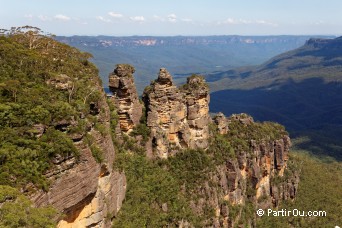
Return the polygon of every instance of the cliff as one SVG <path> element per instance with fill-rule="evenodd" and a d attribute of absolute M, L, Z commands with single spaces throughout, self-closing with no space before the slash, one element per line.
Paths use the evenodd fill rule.
<path fill-rule="evenodd" d="M 57 227 L 61 228 L 66 227 L 110 227 L 111 217 L 116 215 L 120 208 L 125 197 L 126 185 L 126 179 L 124 174 L 113 170 L 112 166 L 115 158 L 115 151 L 111 134 L 110 123 L 110 111 L 103 91 L 99 84 L 92 87 L 101 93 L 98 100 L 90 104 L 90 112 L 93 117 L 97 119 L 96 126 L 89 125 L 85 132 L 80 135 L 76 134 L 71 135 L 80 157 L 70 156 L 61 156 L 57 155 L 52 161 L 54 165 L 44 174 L 50 182 L 49 191 L 39 191 L 30 197 L 36 206 L 40 207 L 48 205 L 51 205 L 64 214 L 63 218 L 59 222 Z M 65 123 L 63 126 L 65 130 L 72 128 L 72 123 Z M 95 155 L 93 151 L 98 151 L 99 154 Z M 101 129 L 97 127 L 101 125 Z"/>
<path fill-rule="evenodd" d="M 145 88 L 142 98 L 145 106 L 142 121 L 132 129 L 135 134 L 122 143 L 121 164 L 123 169 L 130 167 L 134 169 L 146 170 L 163 168 L 162 174 L 139 174 L 147 177 L 147 180 L 137 178 L 136 174 L 128 172 L 129 179 L 134 179 L 134 183 L 128 182 L 128 187 L 134 185 L 142 191 L 137 185 L 140 180 L 142 185 L 150 180 L 154 192 L 155 200 L 147 201 L 153 208 L 154 213 L 170 214 L 171 224 L 182 227 L 194 226 L 233 227 L 240 223 L 251 226 L 256 224 L 255 212 L 257 208 L 269 208 L 278 207 L 284 200 L 294 200 L 297 193 L 299 179 L 297 171 L 287 167 L 291 142 L 285 129 L 280 125 L 273 123 L 262 123 L 254 122 L 253 118 L 246 114 L 233 115 L 227 119 L 221 112 L 211 119 L 209 115 L 209 88 L 203 77 L 196 75 L 189 77 L 186 84 L 178 87 L 174 84 L 171 74 L 163 67 L 159 72 L 158 78 Z M 178 213 L 178 209 L 172 204 L 177 204 L 167 197 L 160 202 L 158 197 L 159 191 L 166 191 L 164 181 L 154 182 L 153 178 L 159 179 L 159 175 L 177 180 L 170 189 L 174 189 L 174 196 L 185 197 L 186 204 L 191 212 L 199 220 L 193 220 L 190 215 L 183 212 L 181 218 L 175 221 L 173 216 Z M 141 145 L 140 149 L 131 146 L 137 138 L 137 127 L 142 125 L 149 129 L 149 140 L 145 140 L 145 144 L 139 140 L 135 142 Z M 130 189 L 127 201 L 137 200 L 138 193 L 134 189 Z M 128 220 L 122 220 L 123 217 L 127 218 L 129 212 L 124 210 L 123 214 L 115 224 L 124 224 Z M 140 219 L 134 219 L 130 225 L 138 226 L 143 223 L 139 223 Z M 141 163 L 140 158 L 144 160 L 146 155 L 152 160 Z M 161 218 L 154 215 L 149 215 L 151 220 Z M 117 99 L 120 92 L 116 90 L 113 97 Z M 130 208 L 136 208 L 134 204 L 128 202 Z M 151 157 L 148 149 L 154 151 Z M 152 163 L 146 167 L 142 164 Z M 143 167 L 136 167 L 139 163 Z M 141 210 L 137 208 L 132 210 Z"/>
<path fill-rule="evenodd" d="M 116 150 L 113 143 L 110 110 L 95 66 L 88 61 L 90 54 L 81 52 L 76 49 L 60 43 L 47 36 L 38 28 L 26 26 L 19 28 L 13 28 L 0 37 L 0 71 L 4 72 L 0 78 L 0 104 L 1 113 L 0 124 L 1 128 L 0 135 L 0 185 L 18 189 L 22 195 L 16 200 L 12 197 L 8 198 L 3 190 L 8 188 L 1 188 L 0 194 L 5 196 L 5 200 L 1 200 L 0 213 L 4 219 L 0 226 L 11 227 L 51 227 L 58 223 L 57 227 L 110 227 L 112 218 L 116 216 L 122 205 L 126 190 L 126 178 L 124 174 L 113 169 Z M 49 212 L 49 221 L 41 223 L 44 219 L 39 211 L 49 207 L 54 207 L 54 213 Z M 20 215 L 17 226 L 14 223 L 17 216 L 13 209 L 17 205 L 21 205 Z M 34 207 L 21 204 L 22 197 L 30 198 Z M 12 225 L 8 225 L 5 218 L 12 218 Z M 33 215 L 29 212 L 32 208 L 36 209 L 37 213 Z"/>
<path fill-rule="evenodd" d="M 194 208 L 201 211 L 208 204 L 216 210 L 215 227 L 233 227 L 237 224 L 239 220 L 244 219 L 244 223 L 250 226 L 255 226 L 255 219 L 252 217 L 257 209 L 265 209 L 277 207 L 283 200 L 293 200 L 297 194 L 299 179 L 298 172 L 293 170 L 289 171 L 287 168 L 287 164 L 289 149 L 291 145 L 290 139 L 287 134 L 280 126 L 255 123 L 251 117 L 245 114 L 234 115 L 226 119 L 221 113 L 214 117 L 216 123 L 218 123 L 217 132 L 225 137 L 231 142 L 237 137 L 248 143 L 244 147 L 241 143 L 234 155 L 224 159 L 225 163 L 217 166 L 215 171 L 210 175 L 210 181 L 205 182 L 205 190 L 202 194 L 202 198 L 194 202 Z M 203 205 L 199 204 L 200 201 L 207 202 Z M 209 184 L 216 187 L 208 188 Z M 269 132 L 262 132 L 265 128 Z"/>

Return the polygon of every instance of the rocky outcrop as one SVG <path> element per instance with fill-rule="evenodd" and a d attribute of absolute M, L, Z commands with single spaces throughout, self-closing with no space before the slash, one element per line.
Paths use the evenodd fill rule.
<path fill-rule="evenodd" d="M 52 160 L 54 164 L 45 175 L 51 183 L 48 191 L 39 191 L 30 197 L 37 206 L 51 205 L 64 214 L 59 222 L 57 227 L 110 227 L 111 218 L 116 215 L 120 208 L 125 195 L 126 183 L 125 175 L 112 169 L 115 155 L 114 147 L 110 131 L 110 112 L 103 92 L 101 98 L 95 103 L 90 103 L 90 114 L 97 118 L 97 124 L 103 126 L 101 131 L 92 125 L 85 127 L 88 131 L 75 137 L 71 135 L 80 157 L 56 155 Z M 94 147 L 96 147 L 97 152 L 101 154 L 101 161 L 96 161 L 94 157 Z M 104 91 L 99 85 L 96 89 L 99 91 Z M 65 129 L 70 128 L 67 123 Z"/>
<path fill-rule="evenodd" d="M 113 73 L 109 75 L 109 87 L 114 97 L 119 117 L 119 124 L 121 131 L 125 133 L 129 133 L 139 122 L 142 114 L 142 106 L 139 101 L 134 81 L 133 73 L 136 72 L 132 66 L 125 64 L 118 64 L 115 69 Z"/>
<path fill-rule="evenodd" d="M 234 227 L 240 219 L 241 213 L 249 204 L 253 205 L 253 209 L 252 213 L 255 213 L 254 208 L 260 208 L 264 209 L 277 207 L 281 201 L 287 200 L 295 198 L 298 188 L 299 178 L 298 173 L 295 171 L 285 176 L 284 171 L 286 169 L 289 150 L 291 143 L 289 137 L 285 133 L 280 135 L 276 140 L 265 136 L 256 140 L 249 140 L 249 144 L 248 148 L 242 148 L 235 152 L 235 157 L 231 157 L 226 159 L 225 163 L 216 167 L 216 171 L 212 173 L 208 181 L 203 185 L 198 187 L 198 191 L 201 197 L 191 203 L 193 210 L 200 214 L 204 213 L 205 208 L 209 207 L 215 209 L 214 227 Z M 252 118 L 246 114 L 234 115 L 228 119 L 221 113 L 213 118 L 218 127 L 218 132 L 222 134 L 229 134 L 230 129 L 239 125 L 244 128 L 247 133 L 255 124 Z M 254 220 L 244 221 L 245 225 L 253 226 Z"/>
<path fill-rule="evenodd" d="M 190 134 L 190 148 L 197 148 L 204 149 L 208 147 L 209 127 L 209 122 L 210 118 L 209 113 L 209 103 L 210 101 L 209 88 L 205 81 L 203 77 L 195 75 L 187 78 L 187 84 L 183 86 L 182 90 L 185 94 L 186 103 L 187 109 L 187 121 L 189 126 Z"/>
<path fill-rule="evenodd" d="M 210 98 L 208 85 L 202 77 L 195 75 L 188 78 L 186 84 L 180 87 L 175 85 L 170 74 L 166 69 L 162 68 L 159 72 L 158 78 L 145 88 L 142 98 L 145 106 L 146 125 L 150 131 L 150 138 L 147 142 L 146 147 L 154 151 L 154 157 L 167 158 L 184 149 L 202 149 L 211 156 L 219 156 L 219 159 L 213 159 L 215 164 L 210 172 L 208 179 L 191 190 L 196 197 L 189 201 L 190 207 L 194 213 L 203 216 L 208 208 L 214 209 L 215 214 L 207 225 L 217 227 L 233 227 L 237 225 L 243 214 L 252 213 L 246 216 L 249 220 L 242 222 L 246 225 L 255 226 L 254 208 L 268 208 L 277 207 L 281 201 L 294 198 L 297 192 L 299 179 L 297 173 L 286 172 L 289 149 L 292 143 L 286 132 L 280 125 L 268 123 L 256 123 L 251 116 L 244 114 L 236 114 L 226 118 L 221 112 L 212 119 L 209 115 L 209 106 Z M 130 119 L 128 110 L 132 110 L 132 101 L 136 95 L 131 79 L 121 83 L 122 78 L 118 76 L 110 76 L 111 89 L 119 104 L 118 112 L 123 124 L 120 123 L 121 129 L 128 129 L 121 126 L 134 126 L 132 119 Z M 126 70 L 118 69 L 114 71 L 116 75 L 126 75 L 127 69 L 132 75 L 133 71 L 129 66 Z M 212 144 L 218 138 L 217 152 L 211 152 L 210 149 L 215 148 Z M 217 130 L 209 132 L 209 125 L 214 122 Z M 162 204 L 162 211 L 167 212 L 168 204 Z M 187 192 L 187 185 L 183 184 L 182 191 Z M 119 94 L 125 94 L 121 101 Z M 147 152 L 149 158 L 153 157 Z"/>
<path fill-rule="evenodd" d="M 214 122 L 216 125 L 218 129 L 220 135 L 221 134 L 227 134 L 228 130 L 228 125 L 227 120 L 224 114 L 220 112 L 221 113 L 219 113 L 213 118 Z"/>
<path fill-rule="evenodd" d="M 151 85 L 145 89 L 143 96 L 143 100 L 145 104 L 147 117 L 147 125 L 151 130 L 151 136 L 154 149 L 159 157 L 166 158 L 171 154 L 181 148 L 187 148 L 189 143 L 190 136 L 189 127 L 186 120 L 187 112 L 184 95 L 174 84 L 171 76 L 166 69 L 162 68 L 159 73 L 158 79 L 151 83 Z"/>
<path fill-rule="evenodd" d="M 145 90 L 143 94 L 143 99 L 146 109 L 147 121 L 147 125 L 151 130 L 151 135 L 153 147 L 158 157 L 165 158 L 181 149 L 194 148 L 199 148 L 204 149 L 208 147 L 208 139 L 209 131 L 208 127 L 209 119 L 208 109 L 209 101 L 209 90 L 203 78 L 198 76 L 194 76 L 188 79 L 187 84 L 180 89 L 175 86 L 173 82 L 172 77 L 166 69 L 162 68 L 159 73 L 158 78 L 154 81 Z"/>

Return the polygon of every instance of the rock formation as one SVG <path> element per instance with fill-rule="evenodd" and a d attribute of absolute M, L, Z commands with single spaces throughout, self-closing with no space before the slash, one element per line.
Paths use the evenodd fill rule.
<path fill-rule="evenodd" d="M 174 84 L 171 75 L 163 68 L 159 71 L 158 79 L 151 83 L 151 85 L 145 89 L 143 96 L 143 100 L 145 104 L 147 116 L 147 126 L 151 128 L 151 136 L 153 144 L 158 156 L 163 158 L 167 158 L 169 154 L 181 148 L 187 148 L 190 136 L 189 131 L 189 127 L 186 120 L 187 113 L 184 95 Z"/>
<path fill-rule="evenodd" d="M 142 106 L 139 101 L 134 81 L 133 73 L 136 72 L 132 66 L 125 64 L 118 64 L 115 69 L 113 73 L 109 75 L 109 87 L 114 97 L 119 117 L 119 124 L 121 129 L 124 133 L 128 133 L 139 123 L 142 113 Z"/>
<path fill-rule="evenodd" d="M 187 84 L 183 86 L 183 91 L 185 94 L 186 103 L 187 107 L 187 120 L 190 130 L 190 148 L 199 148 L 204 149 L 208 147 L 209 127 L 209 122 L 210 118 L 209 113 L 209 103 L 210 101 L 209 88 L 205 81 L 203 77 L 194 75 L 187 79 Z"/>
<path fill-rule="evenodd" d="M 225 154 L 210 174 L 210 178 L 203 184 L 197 186 L 193 192 L 197 196 L 189 203 L 194 214 L 203 215 L 208 207 L 216 210 L 213 218 L 213 227 L 233 227 L 238 224 L 243 210 L 251 205 L 260 208 L 265 208 L 277 207 L 282 200 L 291 199 L 295 197 L 298 187 L 298 174 L 294 172 L 284 177 L 291 142 L 286 132 L 279 124 L 255 123 L 252 117 L 246 114 L 235 114 L 228 118 L 221 113 L 217 114 L 212 120 L 209 115 L 209 103 L 210 99 L 208 86 L 202 77 L 195 75 L 188 78 L 186 84 L 178 88 L 174 83 L 170 74 L 166 69 L 162 68 L 159 72 L 158 78 L 145 88 L 142 98 L 145 106 L 146 124 L 151 133 L 148 147 L 153 149 L 154 155 L 160 158 L 167 158 L 184 149 L 208 149 L 208 153 L 212 155 L 210 151 L 212 141 L 209 137 L 218 137 L 208 130 L 211 123 L 216 125 L 217 133 L 228 143 L 234 144 L 232 155 L 220 148 L 220 152 Z M 124 131 L 126 126 L 134 127 L 134 123 L 128 112 L 133 113 L 132 109 L 133 100 L 137 99 L 132 79 L 123 82 L 119 81 L 126 78 L 118 75 L 133 74 L 132 68 L 126 67 L 124 71 L 118 67 L 115 71 L 115 75 L 110 77 L 110 85 L 115 97 L 119 98 L 119 104 L 120 126 Z M 251 227 L 255 223 L 255 219 L 251 219 L 247 222 Z M 167 212 L 167 205 L 162 205 L 163 212 Z M 128 68 L 130 73 L 119 73 L 126 72 Z M 252 214 L 249 218 L 255 218 Z M 186 191 L 186 184 L 183 189 Z"/>
<path fill-rule="evenodd" d="M 112 138 L 110 134 L 110 121 L 109 108 L 105 99 L 103 91 L 100 99 L 97 104 L 91 103 L 90 112 L 98 120 L 98 124 L 103 124 L 105 131 L 101 133 L 93 126 L 88 126 L 87 138 L 85 134 L 74 136 L 70 135 L 80 155 L 79 159 L 73 156 L 61 156 L 59 155 L 52 159 L 54 165 L 45 175 L 51 183 L 47 192 L 43 191 L 39 191 L 33 195 L 31 197 L 36 206 L 51 205 L 64 214 L 62 220 L 58 223 L 58 227 L 62 228 L 67 227 L 110 227 L 111 219 L 120 209 L 125 196 L 126 182 L 125 175 L 112 169 L 112 165 L 114 161 L 115 153 Z M 96 161 L 92 153 L 91 145 L 95 145 L 102 153 L 102 157 L 103 161 L 100 163 Z M 97 90 L 102 92 L 102 88 L 98 85 Z M 91 138 L 92 144 L 87 143 Z M 68 128 L 70 123 L 63 127 Z"/>
<path fill-rule="evenodd" d="M 155 151 L 159 157 L 166 158 L 171 154 L 180 149 L 193 148 L 199 148 L 204 149 L 208 147 L 208 138 L 209 132 L 208 128 L 209 118 L 208 109 L 209 101 L 209 91 L 204 79 L 198 76 L 194 76 L 188 79 L 187 84 L 180 89 L 175 86 L 171 76 L 167 70 L 162 68 L 159 73 L 158 78 L 154 81 L 144 90 L 143 99 L 146 108 L 147 122 L 147 126 L 151 128 L 151 136 Z"/>
<path fill-rule="evenodd" d="M 250 140 L 250 144 L 247 150 L 242 149 L 236 152 L 237 154 L 236 158 L 229 158 L 225 164 L 217 167 L 217 172 L 213 173 L 211 180 L 220 188 L 206 188 L 206 193 L 202 195 L 208 197 L 204 200 L 212 207 L 216 208 L 216 222 L 217 227 L 229 227 L 234 226 L 235 221 L 237 221 L 239 216 L 235 217 L 229 213 L 229 206 L 219 203 L 222 198 L 232 206 L 241 205 L 246 206 L 247 202 L 251 202 L 259 208 L 266 209 L 278 206 L 281 201 L 290 199 L 294 199 L 298 188 L 299 179 L 297 171 L 285 178 L 283 177 L 287 162 L 290 145 L 291 145 L 290 138 L 284 133 L 277 139 L 269 139 L 265 137 L 259 140 Z M 244 126 L 247 130 L 255 124 L 252 118 L 246 114 L 234 115 L 227 119 L 221 112 L 214 119 L 220 133 L 225 134 L 229 133 L 229 126 L 233 124 L 239 124 Z M 195 201 L 193 205 L 197 205 Z"/>

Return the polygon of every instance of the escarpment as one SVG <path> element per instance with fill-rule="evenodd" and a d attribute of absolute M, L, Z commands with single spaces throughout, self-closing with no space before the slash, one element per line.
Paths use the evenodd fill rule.
<path fill-rule="evenodd" d="M 80 52 L 76 49 L 58 42 L 35 27 L 26 26 L 3 31 L 0 36 L 1 50 L 0 104 L 1 108 L 0 130 L 0 185 L 18 190 L 27 201 L 21 212 L 18 225 L 7 225 L 1 222 L 4 217 L 13 218 L 18 216 L 12 212 L 15 205 L 20 203 L 14 201 L 6 205 L 13 208 L 7 211 L 5 217 L 2 209 L 0 226 L 13 227 L 52 227 L 56 225 L 60 227 L 110 227 L 112 218 L 117 215 L 126 193 L 126 178 L 124 173 L 118 171 L 113 168 L 116 150 L 114 147 L 112 133 L 111 112 L 95 66 L 89 60 L 92 54 Z M 44 210 L 45 206 L 50 206 L 54 208 L 53 213 L 49 211 L 50 221 L 36 210 Z M 35 210 L 35 214 L 29 213 L 31 207 Z M 1 194 L 5 193 L 5 201 L 8 193 L 4 192 L 2 187 Z"/>
<path fill-rule="evenodd" d="M 115 152 L 112 139 L 110 125 L 110 111 L 103 90 L 99 85 L 94 85 L 93 89 L 100 92 L 97 100 L 89 104 L 89 112 L 91 117 L 96 119 L 96 125 L 89 124 L 85 127 L 86 131 L 79 134 L 70 134 L 78 151 L 79 157 L 57 155 L 53 160 L 54 166 L 46 172 L 46 176 L 51 183 L 47 192 L 41 190 L 31 197 L 37 206 L 51 205 L 64 214 L 63 218 L 58 222 L 58 227 L 62 228 L 67 227 L 110 227 L 111 216 L 116 215 L 121 207 L 125 195 L 126 181 L 125 175 L 116 171 L 112 168 L 115 157 Z M 64 125 L 65 130 L 72 128 L 74 123 L 65 122 Z"/>
<path fill-rule="evenodd" d="M 211 184 L 218 187 L 211 189 L 215 194 L 206 190 L 206 194 L 203 194 L 204 199 L 216 209 L 216 218 L 214 223 L 219 227 L 233 227 L 241 218 L 241 213 L 249 213 L 250 218 L 245 222 L 253 227 L 255 222 L 253 215 L 257 209 L 266 209 L 276 207 L 284 200 L 293 200 L 298 190 L 299 176 L 297 170 L 287 170 L 287 163 L 289 151 L 291 144 L 290 139 L 284 129 L 279 125 L 267 123 L 255 123 L 251 117 L 245 114 L 233 115 L 227 119 L 221 112 L 214 117 L 217 128 L 219 134 L 227 137 L 227 140 L 233 142 L 234 138 L 238 137 L 246 143 L 244 146 L 240 145 L 233 156 L 225 159 L 225 164 L 219 165 L 211 177 Z M 223 203 L 219 203 L 220 199 L 224 199 Z M 234 209 L 234 216 L 230 213 Z M 248 209 L 242 207 L 244 207 L 251 207 Z"/>
<path fill-rule="evenodd" d="M 149 140 L 145 141 L 147 148 L 151 148 L 157 161 L 161 158 L 164 162 L 163 169 L 168 170 L 171 177 L 179 180 L 181 193 L 186 195 L 188 205 L 196 216 L 204 219 L 200 226 L 225 227 L 233 227 L 241 223 L 250 226 L 255 226 L 256 219 L 255 214 L 256 209 L 260 208 L 264 209 L 277 207 L 283 200 L 293 200 L 297 194 L 299 178 L 296 170 L 288 167 L 289 151 L 291 144 L 290 138 L 282 126 L 274 123 L 259 123 L 254 121 L 252 117 L 246 114 L 231 115 L 228 119 L 221 112 L 212 118 L 209 115 L 209 88 L 202 76 L 194 75 L 189 77 L 186 84 L 178 87 L 174 83 L 170 74 L 165 68 L 159 70 L 158 78 L 145 88 L 142 98 L 145 107 L 143 115 L 145 121 L 140 121 L 149 131 Z M 172 205 L 164 203 L 160 205 L 160 213 L 167 213 Z M 177 225 L 181 227 L 192 223 L 185 217 L 182 221 L 178 221 Z M 119 91 L 115 91 L 114 96 L 118 97 Z M 174 164 L 181 170 L 175 170 Z M 184 171 L 181 167 L 187 167 Z M 197 176 L 197 180 L 191 179 Z"/>

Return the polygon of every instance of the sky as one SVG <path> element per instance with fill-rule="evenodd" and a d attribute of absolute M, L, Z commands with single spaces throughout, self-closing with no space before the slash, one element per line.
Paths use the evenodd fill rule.
<path fill-rule="evenodd" d="M 120 36 L 143 35 L 165 36 L 188 35 L 342 35 L 342 0 L 336 0 L 171 0 L 76 0 L 0 0 L 0 28 L 7 28 L 28 25 L 39 27 L 44 31 L 58 35 L 107 35 Z"/>

